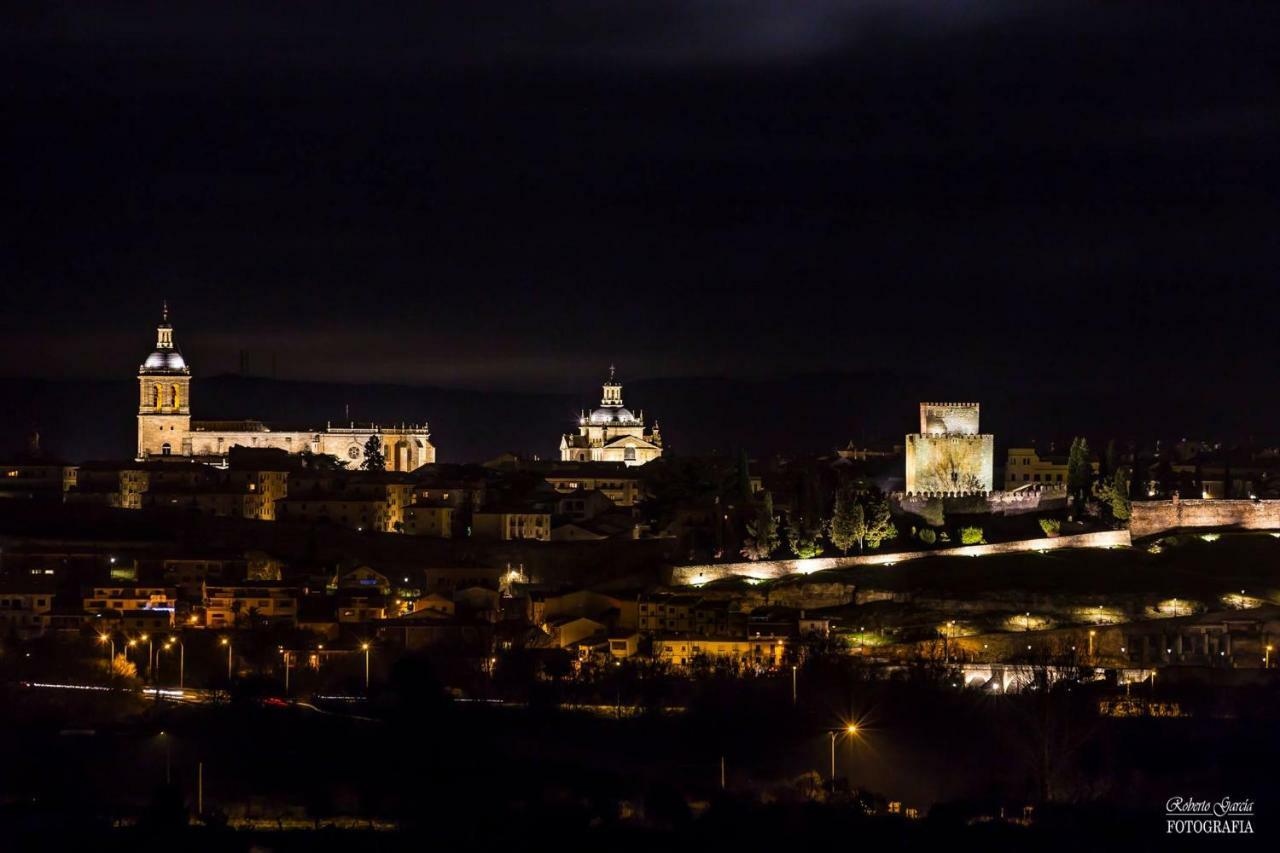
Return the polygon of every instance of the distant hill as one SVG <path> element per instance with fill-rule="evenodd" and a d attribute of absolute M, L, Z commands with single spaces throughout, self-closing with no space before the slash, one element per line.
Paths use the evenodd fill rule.
<path fill-rule="evenodd" d="M 753 454 L 828 452 L 847 443 L 901 443 L 903 435 L 916 429 L 920 400 L 978 400 L 982 405 L 982 430 L 996 433 L 998 454 L 1007 446 L 1035 439 L 1065 444 L 1075 432 L 1100 442 L 1109 437 L 1205 438 L 1275 440 L 1278 403 L 1264 398 L 1245 407 L 1213 388 L 1182 389 L 1179 393 L 1137 392 L 1128 397 L 1056 393 L 1054 389 L 1008 389 L 973 382 L 966 387 L 940 387 L 936 380 L 881 372 L 815 374 L 755 380 L 708 378 L 655 379 L 629 382 L 623 391 L 627 404 L 659 419 L 666 444 L 676 453 L 735 453 L 743 447 Z M 307 426 L 341 422 L 347 409 L 354 420 L 384 422 L 429 421 L 441 461 L 483 460 L 504 451 L 555 456 L 560 433 L 572 429 L 579 409 L 597 404 L 596 394 L 566 395 L 464 390 L 379 384 L 358 385 L 291 381 L 226 375 L 193 380 L 195 418 L 246 417 Z M 63 381 L 0 379 L 5 406 L 0 413 L 0 452 L 22 448 L 32 428 L 39 428 L 44 446 L 73 460 L 130 456 L 134 451 L 137 392 L 134 381 Z"/>

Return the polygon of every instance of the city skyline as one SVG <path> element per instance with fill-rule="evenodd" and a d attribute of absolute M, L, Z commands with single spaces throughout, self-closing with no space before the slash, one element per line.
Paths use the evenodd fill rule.
<path fill-rule="evenodd" d="M 1280 295 L 1280 4 L 1050 0 L 493 0 L 487 3 L 38 2 L 7 11 L 0 33 L 0 152 L 7 213 L 0 251 L 0 833 L 12 850 L 506 850 L 541 838 L 593 850 L 811 848 L 840 839 L 867 849 L 1150 850 L 1238 835 L 1275 836 L 1280 757 Z"/>

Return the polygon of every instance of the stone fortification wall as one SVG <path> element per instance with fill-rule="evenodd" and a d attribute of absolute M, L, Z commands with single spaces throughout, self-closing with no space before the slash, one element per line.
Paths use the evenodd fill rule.
<path fill-rule="evenodd" d="M 767 561 L 679 566 L 673 567 L 671 584 L 676 585 L 698 585 L 730 577 L 743 577 L 761 580 L 771 580 L 795 574 L 811 574 L 819 571 L 868 565 L 884 565 L 931 556 L 976 556 L 1067 548 L 1124 547 L 1130 544 L 1129 530 L 1118 530 L 1000 543 L 908 552 L 867 554 L 858 556 L 776 561 Z"/>
<path fill-rule="evenodd" d="M 900 513 L 920 516 L 936 526 L 942 524 L 947 514 L 974 514 L 1017 515 L 1066 509 L 1068 495 L 1065 488 L 1055 485 L 1011 491 L 998 491 L 970 494 L 940 493 L 892 493 L 889 500 Z"/>
<path fill-rule="evenodd" d="M 1280 530 L 1280 500 L 1207 500 L 1199 499 L 1183 500 L 1176 498 L 1166 501 L 1133 501 L 1130 530 L 1135 540 L 1179 529 L 1210 528 L 1219 529 Z"/>

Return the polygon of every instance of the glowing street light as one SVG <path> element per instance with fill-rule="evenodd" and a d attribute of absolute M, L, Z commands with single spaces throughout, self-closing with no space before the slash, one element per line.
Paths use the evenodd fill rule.
<path fill-rule="evenodd" d="M 149 634 L 142 634 L 139 639 L 148 642 L 148 680 L 153 682 L 154 678 L 153 646 L 153 642 Z"/>
<path fill-rule="evenodd" d="M 169 649 L 176 643 L 180 649 L 179 662 L 179 689 L 184 688 L 185 670 L 185 647 L 184 643 L 180 638 L 170 638 L 168 643 Z"/>
<path fill-rule="evenodd" d="M 366 642 L 367 643 L 362 643 L 361 648 L 363 650 L 365 659 L 365 685 L 366 693 L 368 693 L 370 685 L 370 659 L 369 655 L 370 651 L 370 644 Z"/>
<path fill-rule="evenodd" d="M 227 650 L 227 675 L 228 683 L 230 684 L 232 677 L 233 653 L 232 644 L 229 638 L 223 637 L 220 641 L 221 645 L 226 646 Z"/>
<path fill-rule="evenodd" d="M 855 722 L 846 725 L 843 729 L 834 729 L 829 731 L 830 739 L 830 780 L 834 785 L 836 771 L 835 768 L 835 748 L 837 737 L 842 734 L 852 737 L 857 736 L 859 729 Z"/>
<path fill-rule="evenodd" d="M 283 646 L 278 646 L 279 650 L 283 657 L 284 661 L 284 690 L 286 697 L 289 692 L 289 674 L 291 661 L 291 657 L 289 652 L 285 650 Z"/>
<path fill-rule="evenodd" d="M 171 737 L 167 735 L 166 731 L 162 730 L 158 734 L 165 746 L 165 773 L 166 785 L 171 784 Z"/>
<path fill-rule="evenodd" d="M 1269 644 L 1265 646 L 1264 663 L 1264 668 L 1269 669 L 1269 660 L 1270 654 L 1273 649 L 1273 645 Z"/>
<path fill-rule="evenodd" d="M 110 656 L 108 660 L 109 664 L 114 661 L 115 653 L 114 638 L 107 633 L 103 633 L 98 635 L 99 642 L 105 643 L 109 644 L 109 650 Z"/>

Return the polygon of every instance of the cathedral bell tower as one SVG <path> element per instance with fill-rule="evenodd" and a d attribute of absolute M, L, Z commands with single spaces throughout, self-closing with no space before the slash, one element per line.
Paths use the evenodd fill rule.
<path fill-rule="evenodd" d="M 190 370 L 175 344 L 166 301 L 162 311 L 162 322 L 158 325 L 155 349 L 139 368 L 138 460 L 156 456 L 190 455 L 190 408 L 189 404 Z"/>
<path fill-rule="evenodd" d="M 603 393 L 600 406 L 614 408 L 623 406 L 621 393 L 622 389 L 622 384 L 615 379 L 615 368 L 611 365 L 609 369 L 609 377 L 602 387 Z"/>

